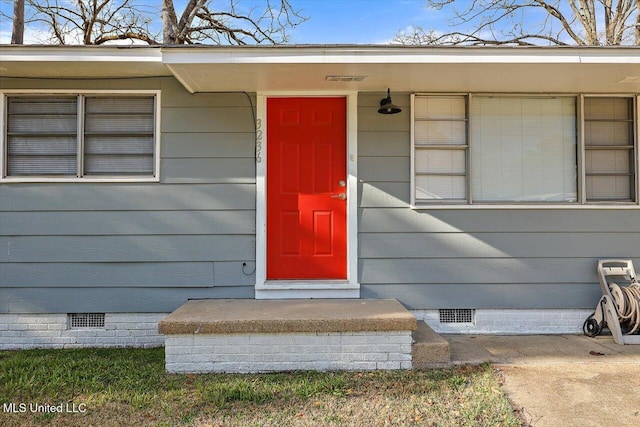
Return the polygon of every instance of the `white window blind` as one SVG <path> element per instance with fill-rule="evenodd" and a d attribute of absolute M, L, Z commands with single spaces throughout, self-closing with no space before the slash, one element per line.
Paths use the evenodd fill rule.
<path fill-rule="evenodd" d="M 17 176 L 50 175 L 76 175 L 77 167 L 77 97 L 9 97 L 7 103 L 7 174 Z"/>
<path fill-rule="evenodd" d="M 575 202 L 577 198 L 577 153 L 576 102 L 574 97 L 503 97 L 475 96 L 471 104 L 470 111 L 471 120 L 470 127 L 471 185 L 474 202 L 536 202 L 540 201 L 555 202 Z"/>
<path fill-rule="evenodd" d="M 86 175 L 149 175 L 153 174 L 154 132 L 154 101 L 153 97 L 129 98 L 86 97 L 85 108 L 84 170 Z"/>
<path fill-rule="evenodd" d="M 414 173 L 414 198 L 416 203 L 442 201 L 464 201 L 467 197 L 466 159 L 467 155 L 467 139 L 466 96 L 416 96 L 414 100 L 414 124 L 413 135 L 414 151 L 413 155 Z"/>
<path fill-rule="evenodd" d="M 586 201 L 633 201 L 635 197 L 635 176 L 633 128 L 633 98 L 590 97 L 586 97 L 584 101 L 585 147 Z"/>

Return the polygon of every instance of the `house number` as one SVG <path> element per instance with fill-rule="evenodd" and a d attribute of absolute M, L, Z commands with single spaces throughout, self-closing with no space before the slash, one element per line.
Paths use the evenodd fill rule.
<path fill-rule="evenodd" d="M 256 161 L 257 163 L 261 163 L 262 159 L 261 154 L 262 156 L 262 146 L 263 138 L 262 123 L 261 119 L 257 119 L 256 124 Z"/>

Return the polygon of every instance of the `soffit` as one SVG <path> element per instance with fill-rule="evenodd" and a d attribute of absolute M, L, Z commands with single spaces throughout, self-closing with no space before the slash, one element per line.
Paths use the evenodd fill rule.
<path fill-rule="evenodd" d="M 338 47 L 307 47 L 251 48 L 163 48 L 163 61 L 188 90 L 195 92 L 238 91 L 324 91 L 339 90 L 380 91 L 390 87 L 395 91 L 482 92 L 640 92 L 640 49 L 633 48 L 446 48 Z M 327 75 L 363 75 L 367 78 L 360 82 L 331 82 L 326 80 Z"/>

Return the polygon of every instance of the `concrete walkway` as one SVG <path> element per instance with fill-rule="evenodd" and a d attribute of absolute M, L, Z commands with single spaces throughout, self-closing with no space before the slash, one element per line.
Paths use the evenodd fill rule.
<path fill-rule="evenodd" d="M 451 344 L 451 360 L 453 364 L 477 364 L 492 361 L 503 374 L 505 389 L 516 406 L 520 408 L 527 423 L 532 426 L 617 426 L 640 426 L 640 345 L 616 345 L 610 336 L 592 338 L 570 335 L 532 336 L 489 336 L 449 335 L 445 337 Z"/>

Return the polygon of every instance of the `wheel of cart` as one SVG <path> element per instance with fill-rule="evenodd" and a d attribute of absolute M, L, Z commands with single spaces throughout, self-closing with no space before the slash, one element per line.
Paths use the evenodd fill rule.
<path fill-rule="evenodd" d="M 584 333 L 589 336 L 599 335 L 605 326 L 610 330 L 615 342 L 620 345 L 629 344 L 640 344 L 640 288 L 634 268 L 631 260 L 600 260 L 597 268 L 602 294 L 595 311 L 585 322 L 583 326 Z"/>

